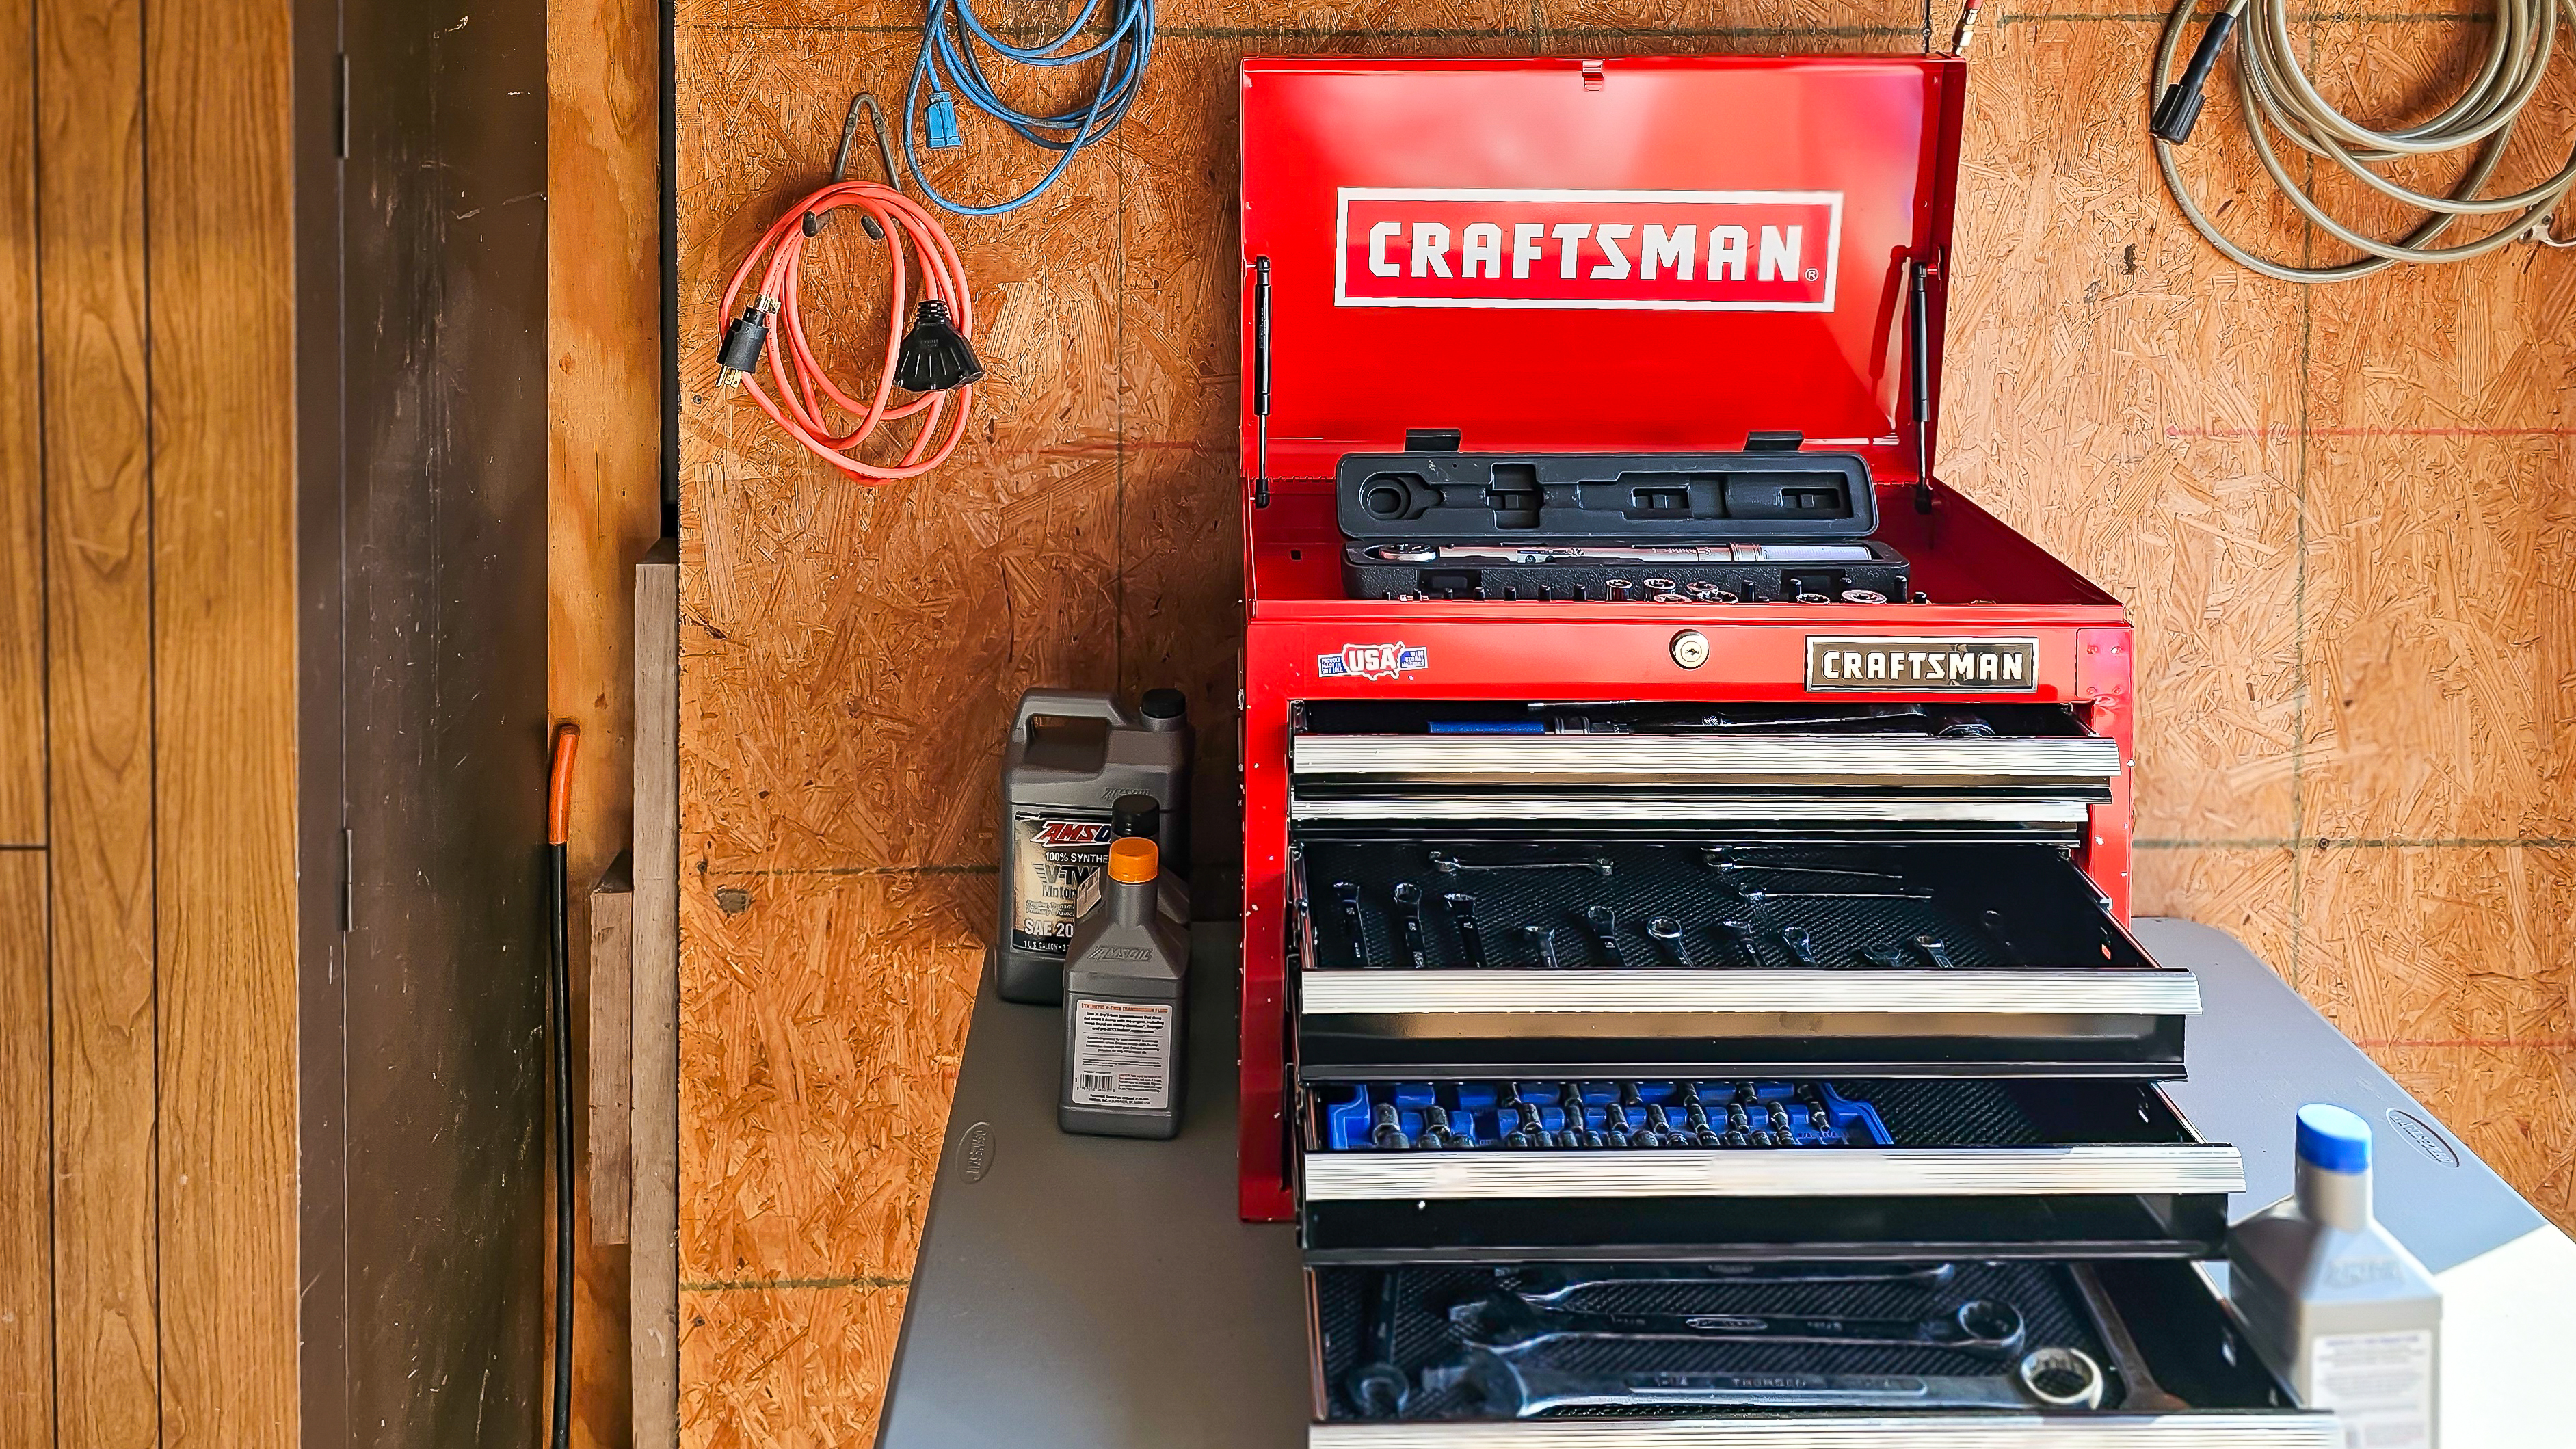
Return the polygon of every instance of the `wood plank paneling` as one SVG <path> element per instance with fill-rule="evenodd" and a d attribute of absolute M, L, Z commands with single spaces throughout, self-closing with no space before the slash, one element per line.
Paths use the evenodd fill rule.
<path fill-rule="evenodd" d="M 156 1444 L 160 1437 L 156 1110 L 151 521 L 147 433 L 141 7 L 135 0 L 40 0 L 36 13 L 42 326 L 48 577 L 47 609 L 55 1151 L 60 1164 L 55 1193 L 56 1348 L 59 1431 L 66 1442 L 109 1449 Z"/>
<path fill-rule="evenodd" d="M 54 1444 L 53 1158 L 51 1136 L 52 1051 L 48 1024 L 46 856 L 37 850 L 0 850 L 0 1101 L 9 1105 L 0 1115 L 0 1444 L 40 1449 Z"/>
<path fill-rule="evenodd" d="M 0 9 L 0 111 L 0 846 L 39 844 L 45 839 L 44 533 L 35 180 L 35 114 L 32 0 L 6 0 Z"/>
<path fill-rule="evenodd" d="M 162 1443 L 277 1449 L 297 1443 L 296 589 L 290 7 L 273 0 L 197 0 L 152 9 L 146 64 L 152 435 L 152 530 L 158 1029 L 160 1338 Z"/>

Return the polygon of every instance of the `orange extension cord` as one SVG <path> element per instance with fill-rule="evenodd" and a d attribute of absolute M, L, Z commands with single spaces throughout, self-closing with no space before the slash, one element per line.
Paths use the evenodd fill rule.
<path fill-rule="evenodd" d="M 769 229 L 738 269 L 719 306 L 718 327 L 725 328 L 753 271 L 767 258 L 758 294 L 760 309 L 775 310 L 779 331 L 765 351 L 776 397 L 746 371 L 739 382 L 778 425 L 811 452 L 850 476 L 872 484 L 919 477 L 946 459 L 964 434 L 974 390 L 971 382 L 956 389 L 953 410 L 947 392 L 932 391 L 890 406 L 905 320 L 912 310 L 906 252 L 916 257 L 923 299 L 943 303 L 958 334 L 972 338 L 972 305 L 958 256 L 939 223 L 902 193 L 877 182 L 849 180 L 828 185 L 799 201 Z M 891 294 L 884 364 L 872 396 L 862 402 L 839 387 L 817 361 L 805 335 L 799 296 L 804 258 L 810 239 L 803 221 L 854 205 L 886 238 Z M 919 427 L 899 462 L 888 466 L 852 457 L 887 421 L 918 416 Z M 849 431 L 836 433 L 824 419 L 827 404 L 858 420 Z"/>

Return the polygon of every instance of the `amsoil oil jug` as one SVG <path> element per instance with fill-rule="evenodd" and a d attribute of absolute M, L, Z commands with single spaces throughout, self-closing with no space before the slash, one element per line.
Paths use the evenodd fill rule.
<path fill-rule="evenodd" d="M 1051 1005 L 1061 1000 L 1064 964 L 1082 888 L 1104 864 L 1113 834 L 1112 805 L 1122 794 L 1151 795 L 1162 809 L 1156 839 L 1168 860 L 1186 862 L 1185 814 L 1191 741 L 1183 696 L 1175 689 L 1148 690 L 1134 713 L 1107 694 L 1050 690 L 1030 690 L 1019 701 L 1003 764 L 999 920 L 993 951 L 998 993 L 1009 1001 Z"/>
<path fill-rule="evenodd" d="M 2229 1296 L 2260 1356 L 2293 1389 L 2303 1407 L 2332 1411 L 2342 1423 L 2349 1449 L 2432 1449 L 2436 1442 L 2441 1294 L 2420 1262 L 2376 1222 L 2371 1207 L 2370 1128 L 2360 1116 L 2335 1105 L 2309 1105 L 2298 1112 L 2295 1193 L 2232 1228 L 2228 1242 Z"/>
<path fill-rule="evenodd" d="M 1065 972 L 1063 1054 L 1058 1123 L 1065 1132 L 1155 1138 L 1176 1136 L 1183 1111 L 1187 936 L 1157 909 L 1158 850 L 1151 839 L 1132 837 L 1114 840 L 1096 901 L 1078 922 Z"/>

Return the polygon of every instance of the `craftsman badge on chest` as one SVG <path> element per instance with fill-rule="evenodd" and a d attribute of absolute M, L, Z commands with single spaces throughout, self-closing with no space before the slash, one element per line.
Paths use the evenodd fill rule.
<path fill-rule="evenodd" d="M 1808 636 L 1805 687 L 1812 691 L 1936 690 L 1969 693 L 2035 692 L 2037 688 L 2037 644 L 2034 638 L 1979 638 L 1949 639 L 1914 637 L 1863 638 Z"/>

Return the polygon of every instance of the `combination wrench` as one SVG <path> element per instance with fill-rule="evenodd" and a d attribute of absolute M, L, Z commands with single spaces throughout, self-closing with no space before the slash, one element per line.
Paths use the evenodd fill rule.
<path fill-rule="evenodd" d="M 1503 1356 L 1489 1349 L 1469 1348 L 1456 1360 L 1425 1371 L 1425 1390 L 1467 1389 L 1487 1410 L 1529 1419 L 1562 1409 L 1587 1408 L 1631 1409 L 1826 1408 L 2089 1409 L 2099 1407 L 2102 1382 L 2099 1366 L 2078 1349 L 2042 1348 L 2025 1355 L 2008 1374 L 1955 1376 L 1641 1371 L 1601 1373 L 1570 1372 Z"/>
<path fill-rule="evenodd" d="M 1497 1271 L 1495 1287 L 1535 1307 L 1556 1307 L 1587 1293 L 1647 1289 L 1763 1287 L 1797 1285 L 1883 1285 L 1935 1289 L 1949 1284 L 1958 1272 L 1952 1263 L 1884 1267 L 1829 1264 L 1788 1266 L 1721 1264 L 1653 1266 L 1623 1271 L 1611 1266 L 1520 1265 Z"/>
<path fill-rule="evenodd" d="M 1987 1299 L 1969 1300 L 1948 1314 L 1924 1319 L 1757 1313 L 1620 1313 L 1537 1306 L 1515 1295 L 1497 1294 L 1452 1304 L 1447 1315 L 1463 1343 L 1512 1356 L 1570 1338 L 1816 1344 L 1881 1348 L 1934 1348 L 1997 1361 L 2017 1358 L 2026 1348 L 2027 1328 L 2020 1312 L 2008 1303 Z"/>

